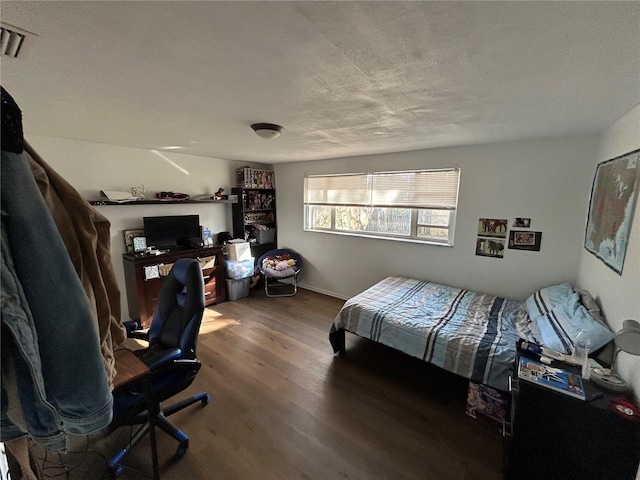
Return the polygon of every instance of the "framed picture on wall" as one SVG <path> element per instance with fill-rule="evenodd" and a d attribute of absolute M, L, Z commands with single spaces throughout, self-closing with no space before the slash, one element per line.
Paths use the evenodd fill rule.
<path fill-rule="evenodd" d="M 497 237 L 506 237 L 508 226 L 508 219 L 484 218 L 480 218 L 478 224 L 478 236 Z"/>
<path fill-rule="evenodd" d="M 138 236 L 133 238 L 133 243 L 134 253 L 140 253 L 145 252 L 147 247 L 146 242 L 146 237 L 142 236 Z"/>
<path fill-rule="evenodd" d="M 124 238 L 125 246 L 127 253 L 134 253 L 134 238 L 144 237 L 144 230 L 140 229 L 135 229 L 133 230 L 124 230 L 123 233 Z"/>
<path fill-rule="evenodd" d="M 593 182 L 585 235 L 585 248 L 618 274 L 622 273 L 637 197 L 640 167 L 640 149 L 598 164 Z"/>
<path fill-rule="evenodd" d="M 531 220 L 530 218 L 520 217 L 515 217 L 512 226 L 516 228 L 529 228 L 531 225 Z"/>
<path fill-rule="evenodd" d="M 504 258 L 505 240 L 492 237 L 482 237 L 478 236 L 476 242 L 476 250 L 475 254 L 479 256 L 483 256 L 497 258 Z"/>
<path fill-rule="evenodd" d="M 539 251 L 541 246 L 541 232 L 537 231 L 529 231 L 511 230 L 509 233 L 509 244 L 508 248 L 513 249 L 520 250 Z"/>

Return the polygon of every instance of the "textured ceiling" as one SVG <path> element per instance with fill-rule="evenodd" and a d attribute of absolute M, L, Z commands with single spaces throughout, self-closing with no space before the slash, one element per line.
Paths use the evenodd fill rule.
<path fill-rule="evenodd" d="M 640 103 L 640 2 L 43 2 L 1 2 L 0 20 L 37 34 L 24 58 L 2 60 L 1 82 L 21 106 L 26 133 L 151 149 L 166 149 L 210 157 L 274 163 L 573 134 L 589 134 L 602 131 Z M 248 126 L 259 121 L 283 125 L 283 135 L 270 141 L 257 137 Z"/>

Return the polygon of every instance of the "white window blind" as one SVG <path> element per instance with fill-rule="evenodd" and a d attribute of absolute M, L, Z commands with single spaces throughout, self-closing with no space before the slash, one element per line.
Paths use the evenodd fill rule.
<path fill-rule="evenodd" d="M 331 205 L 362 206 L 370 204 L 371 193 L 369 187 L 367 174 L 351 174 L 347 175 L 310 176 L 305 178 L 305 205 Z"/>
<path fill-rule="evenodd" d="M 447 169 L 443 170 L 429 170 L 322 176 L 310 176 L 305 178 L 305 205 L 341 205 L 404 208 L 422 208 L 455 210 L 457 205 L 459 177 L 459 169 Z"/>

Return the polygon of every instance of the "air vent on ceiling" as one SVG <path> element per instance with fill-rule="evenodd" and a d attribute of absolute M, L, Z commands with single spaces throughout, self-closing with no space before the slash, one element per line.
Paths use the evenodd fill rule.
<path fill-rule="evenodd" d="M 1 23 L 0 26 L 0 56 L 12 58 L 17 58 L 25 54 L 27 40 L 36 35 L 8 24 Z"/>

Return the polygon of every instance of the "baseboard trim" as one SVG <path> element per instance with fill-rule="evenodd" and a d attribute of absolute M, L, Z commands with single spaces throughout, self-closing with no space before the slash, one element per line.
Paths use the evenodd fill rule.
<path fill-rule="evenodd" d="M 297 287 L 301 288 L 319 293 L 326 295 L 344 300 L 346 300 L 350 298 L 350 297 L 339 294 L 335 292 L 330 291 L 323 289 L 318 288 L 307 284 L 299 283 Z"/>

